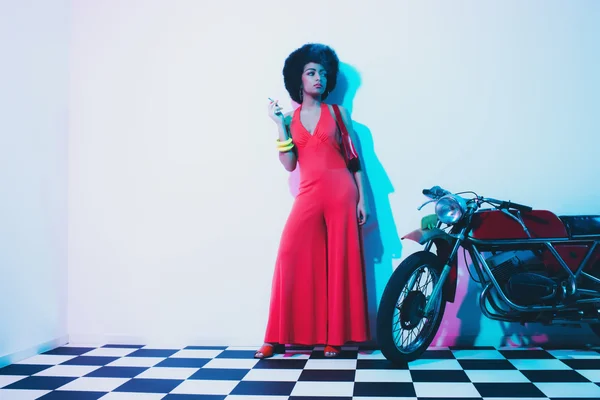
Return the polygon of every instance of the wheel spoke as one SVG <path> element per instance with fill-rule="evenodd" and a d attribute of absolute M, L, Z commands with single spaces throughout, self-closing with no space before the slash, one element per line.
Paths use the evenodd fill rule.
<path fill-rule="evenodd" d="M 395 344 L 401 352 L 411 352 L 415 348 L 420 346 L 422 342 L 426 339 L 435 323 L 439 312 L 441 297 L 437 299 L 431 299 L 430 297 L 438 278 L 437 271 L 427 265 L 423 265 L 417 268 L 402 289 L 397 302 L 393 318 L 393 335 Z M 414 303 L 414 301 L 426 301 L 435 301 L 431 315 L 427 316 L 421 316 L 417 322 L 414 315 L 402 315 L 406 313 L 422 312 L 421 303 Z M 411 291 L 407 284 L 412 283 L 414 290 Z M 429 275 L 423 278 L 423 274 Z"/>

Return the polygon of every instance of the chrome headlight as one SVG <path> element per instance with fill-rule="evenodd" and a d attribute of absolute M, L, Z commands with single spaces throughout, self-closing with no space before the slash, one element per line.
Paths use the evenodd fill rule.
<path fill-rule="evenodd" d="M 464 215 L 467 209 L 466 201 L 462 197 L 454 195 L 446 195 L 436 202 L 435 210 L 436 214 L 441 222 L 448 225 L 452 225 L 457 223 Z"/>

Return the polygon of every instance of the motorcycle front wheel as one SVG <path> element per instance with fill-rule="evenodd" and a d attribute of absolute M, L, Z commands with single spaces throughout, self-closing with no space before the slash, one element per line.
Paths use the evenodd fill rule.
<path fill-rule="evenodd" d="M 446 305 L 442 292 L 440 291 L 429 315 L 424 315 L 423 311 L 435 285 L 439 280 L 443 264 L 439 257 L 430 252 L 421 251 L 407 257 L 395 270 L 387 284 L 381 299 L 377 316 L 377 340 L 382 353 L 386 359 L 398 364 L 402 364 L 418 359 L 433 341 L 442 320 Z"/>

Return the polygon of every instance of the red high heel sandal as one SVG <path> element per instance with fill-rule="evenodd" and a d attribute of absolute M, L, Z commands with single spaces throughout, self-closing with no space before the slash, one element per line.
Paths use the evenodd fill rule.
<path fill-rule="evenodd" d="M 285 354 L 285 345 L 279 344 L 272 344 L 266 343 L 261 346 L 259 350 L 255 353 L 254 358 L 263 359 L 272 357 L 275 354 Z"/>
<path fill-rule="evenodd" d="M 324 349 L 324 356 L 328 358 L 333 358 L 339 356 L 341 349 L 339 346 L 333 346 L 327 345 Z"/>

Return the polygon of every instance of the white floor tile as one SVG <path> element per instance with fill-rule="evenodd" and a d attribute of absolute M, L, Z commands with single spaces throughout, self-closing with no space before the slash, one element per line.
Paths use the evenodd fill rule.
<path fill-rule="evenodd" d="M 178 351 L 187 346 L 183 343 L 176 345 L 171 344 L 167 345 L 159 343 L 153 344 L 155 343 L 151 343 L 143 346 L 138 349 L 151 350 L 161 350 Z"/>
<path fill-rule="evenodd" d="M 518 370 L 465 370 L 465 372 L 469 378 L 471 382 L 478 383 L 526 383 L 531 382 Z"/>
<path fill-rule="evenodd" d="M 165 398 L 166 394 L 142 393 L 124 392 L 112 392 L 100 398 L 102 400 L 159 400 Z"/>
<path fill-rule="evenodd" d="M 225 349 L 228 351 L 257 351 L 262 345 L 262 343 L 256 346 L 230 346 Z"/>
<path fill-rule="evenodd" d="M 29 376 L 9 375 L 0 375 L 0 388 L 2 388 L 28 377 Z M 1 400 L 3 398 L 1 397 L 0 397 Z"/>
<path fill-rule="evenodd" d="M 356 368 L 357 364 L 357 360 L 333 359 L 330 360 L 326 359 L 311 359 L 307 361 L 304 370 L 351 370 Z"/>
<path fill-rule="evenodd" d="M 247 375 L 241 380 L 246 381 L 255 381 L 278 382 L 294 382 L 298 380 L 303 370 L 295 369 L 254 369 L 249 371 Z"/>
<path fill-rule="evenodd" d="M 214 359 L 207 363 L 203 368 L 209 368 L 232 369 L 251 369 L 258 363 L 259 359 Z"/>
<path fill-rule="evenodd" d="M 409 370 L 357 370 L 355 377 L 355 382 L 412 382 L 411 374 Z"/>
<path fill-rule="evenodd" d="M 513 359 L 509 360 L 517 369 L 522 370 L 570 370 L 571 368 L 560 360 L 552 359 Z"/>
<path fill-rule="evenodd" d="M 475 350 L 454 350 L 453 353 L 456 359 L 474 359 L 495 360 L 504 360 L 505 358 L 499 351 L 495 350 L 479 350 L 473 349 Z"/>
<path fill-rule="evenodd" d="M 92 356 L 113 357 L 123 357 L 128 355 L 138 350 L 137 349 L 131 348 L 98 348 L 88 352 L 84 356 Z"/>
<path fill-rule="evenodd" d="M 109 366 L 134 367 L 152 367 L 166 359 L 162 357 L 124 357 L 116 360 L 106 365 Z"/>
<path fill-rule="evenodd" d="M 595 351 L 577 350 L 548 350 L 547 352 L 553 356 L 559 359 L 600 359 L 600 353 Z"/>
<path fill-rule="evenodd" d="M 535 383 L 535 385 L 545 395 L 550 398 L 581 398 L 600 399 L 600 387 L 593 383 L 573 383 L 554 382 L 550 383 Z"/>
<path fill-rule="evenodd" d="M 207 359 L 211 359 L 217 356 L 222 353 L 222 350 L 181 350 L 169 357 L 172 358 L 186 358 Z"/>
<path fill-rule="evenodd" d="M 482 399 L 485 400 L 550 400 L 546 397 L 542 397 L 528 398 L 530 397 L 525 398 L 521 397 L 517 398 L 513 397 L 509 398 L 491 397 L 486 397 Z"/>
<path fill-rule="evenodd" d="M 543 348 L 539 347 L 529 347 L 511 346 L 501 346 L 503 347 L 499 347 L 495 348 L 498 350 L 505 351 L 543 351 Z"/>
<path fill-rule="evenodd" d="M 151 379 L 175 379 L 180 380 L 187 379 L 199 370 L 199 368 L 185 368 L 175 367 L 173 368 L 169 367 L 153 367 L 143 372 L 136 377 L 136 379 L 140 378 Z"/>
<path fill-rule="evenodd" d="M 596 383 L 600 383 L 600 369 L 595 369 L 597 370 L 576 370 L 579 374 L 583 376 L 587 379 L 591 381 Z"/>
<path fill-rule="evenodd" d="M 82 377 L 102 367 L 100 366 L 86 366 L 64 365 L 57 365 L 39 372 L 33 375 L 34 376 L 74 377 Z"/>
<path fill-rule="evenodd" d="M 44 365 L 57 365 L 70 360 L 77 357 L 76 356 L 54 355 L 39 354 L 41 355 L 34 356 L 18 362 L 14 364 L 23 364 Z"/>
<path fill-rule="evenodd" d="M 228 381 L 224 380 L 220 381 L 214 380 L 186 380 L 174 389 L 171 393 L 176 394 L 201 394 L 224 395 L 228 395 L 240 383 L 237 381 Z"/>
<path fill-rule="evenodd" d="M 83 377 L 70 382 L 57 389 L 64 391 L 90 391 L 109 392 L 119 387 L 131 379 L 127 378 L 121 378 Z"/>
<path fill-rule="evenodd" d="M 288 396 L 267 396 L 259 395 L 255 396 L 247 395 L 228 395 L 225 400 L 288 400 Z"/>
<path fill-rule="evenodd" d="M 319 396 L 352 397 L 354 390 L 354 382 L 298 382 L 295 386 L 291 394 L 293 396 Z"/>
<path fill-rule="evenodd" d="M 0 389 L 0 399 L 13 400 L 31 400 L 38 399 L 43 396 L 51 392 L 47 390 L 18 390 Z"/>
<path fill-rule="evenodd" d="M 274 359 L 279 359 L 300 360 L 307 360 L 311 357 L 311 352 L 309 352 L 298 350 L 291 351 L 287 350 L 284 354 L 276 354 L 271 358 Z"/>
<path fill-rule="evenodd" d="M 381 353 L 382 352 L 378 350 L 376 351 L 369 351 L 359 352 L 358 355 L 358 359 L 361 360 L 386 360 L 385 356 Z"/>
<path fill-rule="evenodd" d="M 420 359 L 408 363 L 409 369 L 412 370 L 461 370 L 462 368 L 458 361 L 453 359 Z"/>
<path fill-rule="evenodd" d="M 443 383 L 421 382 L 417 382 L 413 384 L 414 386 L 417 397 L 440 397 L 442 393 L 444 397 L 451 398 L 470 398 L 468 397 L 480 398 L 480 394 L 472 383 Z"/>

